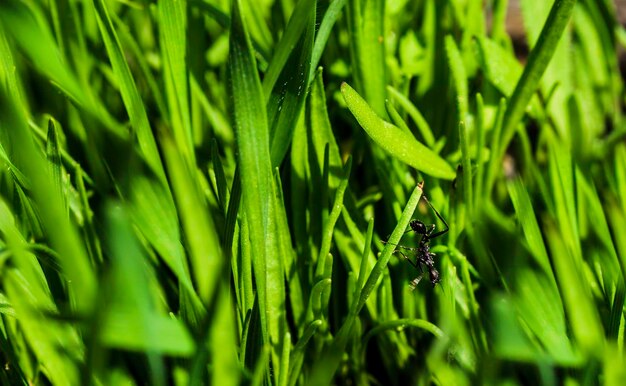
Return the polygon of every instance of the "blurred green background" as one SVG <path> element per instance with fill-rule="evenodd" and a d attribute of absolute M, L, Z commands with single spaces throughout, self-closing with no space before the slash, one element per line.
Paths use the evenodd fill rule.
<path fill-rule="evenodd" d="M 626 356 L 624 352 L 626 245 L 626 135 L 623 63 L 626 33 L 617 16 L 625 11 L 609 0 L 387 0 L 6 0 L 0 4 L 0 383 L 8 385 L 422 385 L 532 384 L 537 385 L 626 385 Z M 444 225 L 420 196 L 425 195 L 451 227 L 448 233 L 430 241 L 441 283 L 432 286 L 427 276 L 411 291 L 410 282 L 421 274 L 394 247 L 417 247 L 420 236 L 406 229 L 413 218 L 443 229 Z M 398 249 L 415 263 L 418 256 L 411 249 Z"/>

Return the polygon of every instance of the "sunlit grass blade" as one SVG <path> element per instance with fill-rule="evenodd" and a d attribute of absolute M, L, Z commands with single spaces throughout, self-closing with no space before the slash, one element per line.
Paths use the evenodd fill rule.
<path fill-rule="evenodd" d="M 361 126 L 375 142 L 389 153 L 405 163 L 427 174 L 444 179 L 452 179 L 455 175 L 454 171 L 447 162 L 440 157 L 431 150 L 419 142 L 411 135 L 405 132 L 380 118 L 355 90 L 351 88 L 348 84 L 344 82 L 341 87 L 344 98 L 348 107 Z"/>

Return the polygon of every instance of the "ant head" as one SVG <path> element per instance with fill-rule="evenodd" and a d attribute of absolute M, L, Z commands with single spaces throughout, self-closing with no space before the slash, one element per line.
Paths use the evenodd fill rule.
<path fill-rule="evenodd" d="M 419 234 L 423 235 L 427 233 L 427 229 L 424 223 L 419 220 L 412 220 L 409 224 L 412 230 Z"/>

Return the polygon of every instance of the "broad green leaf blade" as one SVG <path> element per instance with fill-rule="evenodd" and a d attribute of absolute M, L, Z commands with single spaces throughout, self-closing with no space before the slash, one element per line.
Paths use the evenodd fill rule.
<path fill-rule="evenodd" d="M 416 140 L 413 136 L 380 118 L 357 92 L 344 82 L 341 88 L 346 104 L 361 126 L 376 143 L 389 153 L 403 162 L 426 174 L 436 177 L 450 180 L 455 177 L 455 172 L 449 164 L 435 153 Z"/>
<path fill-rule="evenodd" d="M 284 303 L 284 274 L 278 241 L 276 235 L 277 217 L 270 152 L 270 141 L 267 115 L 260 81 L 249 37 L 240 10 L 240 0 L 235 0 L 232 8 L 229 62 L 228 67 L 231 81 L 230 92 L 233 103 L 233 116 L 238 148 L 238 164 L 241 171 L 243 214 L 248 222 L 250 242 L 254 255 L 253 262 L 264 344 L 271 344 L 272 350 L 273 375 L 276 382 L 280 377 L 280 372 L 287 369 L 280 369 L 282 346 L 286 325 Z"/>

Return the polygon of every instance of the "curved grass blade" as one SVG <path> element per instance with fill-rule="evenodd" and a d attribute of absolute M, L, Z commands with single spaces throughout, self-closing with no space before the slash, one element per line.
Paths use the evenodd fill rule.
<path fill-rule="evenodd" d="M 361 126 L 376 143 L 389 153 L 405 163 L 426 174 L 439 178 L 451 180 L 455 177 L 455 172 L 447 162 L 431 150 L 419 142 L 411 135 L 379 117 L 361 96 L 352 88 L 345 81 L 340 88 L 348 107 Z"/>

